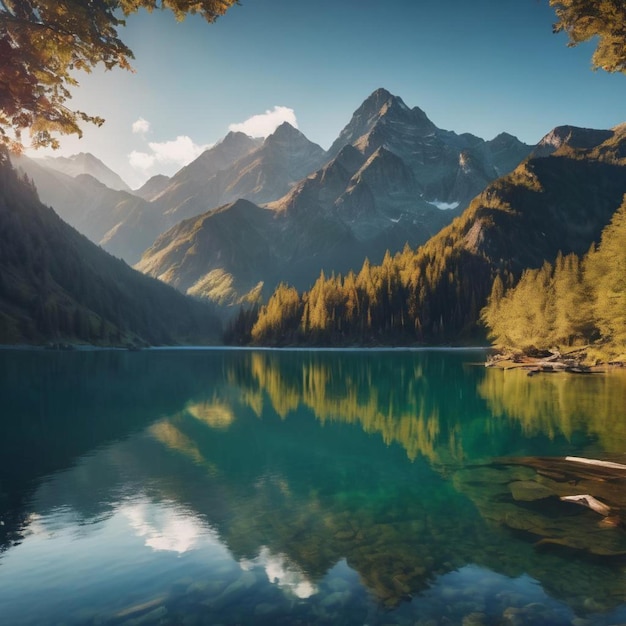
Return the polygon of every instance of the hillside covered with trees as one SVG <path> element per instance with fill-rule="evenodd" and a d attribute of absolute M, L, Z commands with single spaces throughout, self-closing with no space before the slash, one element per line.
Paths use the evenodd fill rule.
<path fill-rule="evenodd" d="M 502 349 L 518 349 L 527 352 L 531 347 L 543 350 L 557 346 L 561 348 L 585 347 L 590 356 L 624 360 L 626 355 L 626 198 L 603 233 L 600 244 L 591 248 L 582 258 L 574 254 L 564 256 L 559 254 L 554 264 L 545 262 L 541 268 L 525 271 L 516 286 L 505 291 L 501 278 L 496 278 L 488 304 L 483 311 L 482 317 L 496 346 Z"/>
<path fill-rule="evenodd" d="M 8 344 L 70 341 L 100 345 L 194 343 L 215 343 L 219 334 L 219 323 L 209 307 L 184 296 L 167 285 L 139 273 L 120 260 L 109 255 L 60 219 L 54 211 L 41 203 L 31 183 L 19 177 L 10 164 L 7 153 L 0 153 L 0 343 Z"/>
<path fill-rule="evenodd" d="M 489 185 L 454 222 L 416 251 L 408 247 L 393 257 L 388 254 L 380 265 L 372 265 L 366 260 L 359 272 L 340 276 L 322 274 L 310 290 L 302 293 L 284 284 L 280 285 L 269 300 L 258 312 L 244 310 L 226 335 L 227 342 L 263 345 L 320 345 L 448 343 L 484 339 L 479 317 L 498 275 L 504 289 L 515 284 L 524 270 L 554 262 L 559 253 L 583 255 L 596 242 L 622 201 L 626 188 L 626 128 L 622 126 L 606 132 L 562 126 L 547 135 L 532 155 L 510 174 Z"/>

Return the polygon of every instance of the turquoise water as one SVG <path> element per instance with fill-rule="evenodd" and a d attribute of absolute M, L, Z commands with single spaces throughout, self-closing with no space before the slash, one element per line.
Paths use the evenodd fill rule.
<path fill-rule="evenodd" d="M 9 625 L 54 624 L 464 624 L 614 624 L 626 621 L 626 533 L 620 524 L 626 505 L 623 478 L 561 479 L 550 464 L 554 457 L 575 456 L 624 462 L 626 447 L 626 376 L 621 372 L 598 376 L 547 375 L 528 378 L 524 372 L 485 370 L 481 351 L 282 351 L 192 350 L 58 352 L 4 350 L 0 356 L 0 623 Z M 608 518 L 558 498 L 581 490 L 612 506 Z"/>

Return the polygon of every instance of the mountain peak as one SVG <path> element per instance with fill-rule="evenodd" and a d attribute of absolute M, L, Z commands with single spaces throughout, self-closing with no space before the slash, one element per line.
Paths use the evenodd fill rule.
<path fill-rule="evenodd" d="M 363 103 L 363 105 L 371 105 L 379 109 L 384 103 L 395 100 L 402 102 L 400 98 L 395 96 L 390 92 L 384 88 L 379 88 L 374 91 L 367 97 Z"/>
<path fill-rule="evenodd" d="M 592 149 L 605 141 L 614 134 L 614 130 L 600 130 L 583 128 L 569 125 L 564 125 L 556 127 L 542 138 L 533 152 L 533 156 L 540 157 L 547 156 L 555 152 L 564 145 L 568 146 L 575 149 Z"/>
<path fill-rule="evenodd" d="M 162 192 L 166 189 L 170 181 L 170 177 L 162 174 L 156 174 L 146 181 L 140 188 L 136 189 L 133 193 L 138 196 L 146 200 L 150 201 L 157 197 Z"/>
<path fill-rule="evenodd" d="M 68 157 L 60 156 L 55 157 L 49 156 L 37 160 L 46 167 L 55 170 L 72 177 L 78 176 L 81 174 L 89 174 L 110 188 L 115 190 L 130 191 L 130 187 L 126 183 L 119 175 L 108 167 L 98 158 L 91 153 L 81 152 Z"/>
<path fill-rule="evenodd" d="M 278 148 L 282 150 L 286 148 L 290 150 L 296 149 L 301 150 L 309 150 L 313 149 L 320 153 L 324 152 L 318 145 L 310 141 L 303 133 L 288 122 L 282 122 L 273 133 L 266 138 L 262 148 L 274 149 Z"/>
<path fill-rule="evenodd" d="M 204 180 L 214 175 L 219 171 L 225 169 L 244 156 L 260 146 L 260 141 L 240 132 L 231 131 L 220 141 L 203 152 L 193 161 L 181 169 L 173 178 L 172 182 L 180 182 L 181 179 L 198 178 Z"/>
<path fill-rule="evenodd" d="M 253 138 L 242 132 L 238 131 L 229 131 L 225 137 L 218 144 L 224 146 L 239 145 L 250 145 L 255 143 Z"/>
<path fill-rule="evenodd" d="M 303 133 L 296 128 L 291 124 L 289 122 L 285 121 L 278 126 L 274 131 L 274 132 L 267 137 L 266 141 L 272 138 L 279 140 L 283 140 L 289 138 L 304 137 Z"/>
<path fill-rule="evenodd" d="M 384 88 L 379 88 L 369 95 L 354 113 L 350 122 L 341 132 L 338 138 L 331 147 L 329 152 L 334 155 L 338 153 L 342 147 L 348 144 L 355 144 L 362 137 L 383 127 L 387 128 L 395 126 L 398 131 L 403 127 L 423 135 L 433 132 L 437 129 L 423 111 L 417 107 L 410 109 L 401 98 L 392 94 Z"/>
<path fill-rule="evenodd" d="M 408 113 L 410 110 L 400 97 L 394 95 L 384 88 L 378 88 L 367 97 L 355 114 L 366 111 L 372 113 L 377 113 L 381 116 L 387 115 L 391 111 L 395 109 L 401 111 Z"/>

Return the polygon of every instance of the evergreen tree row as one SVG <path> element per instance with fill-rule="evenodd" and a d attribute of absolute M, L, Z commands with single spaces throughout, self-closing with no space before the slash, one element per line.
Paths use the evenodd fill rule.
<path fill-rule="evenodd" d="M 257 345 L 346 345 L 409 344 L 452 341 L 467 331 L 476 333 L 474 323 L 489 292 L 492 277 L 489 263 L 459 248 L 446 247 L 446 241 L 440 238 L 439 245 L 433 243 L 426 249 L 413 250 L 407 246 L 393 258 L 388 251 L 380 265 L 373 265 L 366 259 L 358 275 L 351 271 L 346 275 L 333 275 L 326 277 L 323 271 L 311 289 L 301 294 L 294 288 L 283 283 L 279 285 L 267 303 L 256 313 L 244 310 L 234 322 L 227 337 L 229 343 L 251 343 Z"/>
<path fill-rule="evenodd" d="M 591 353 L 602 358 L 623 358 L 626 353 L 626 198 L 603 232 L 600 244 L 592 247 L 582 258 L 574 254 L 558 256 L 554 264 L 546 263 L 539 269 L 526 270 L 515 287 L 506 290 L 499 276 L 495 279 L 487 305 L 482 312 L 482 319 L 488 328 L 490 337 L 496 346 L 502 349 L 546 349 L 556 347 L 565 348 L 592 344 Z"/>

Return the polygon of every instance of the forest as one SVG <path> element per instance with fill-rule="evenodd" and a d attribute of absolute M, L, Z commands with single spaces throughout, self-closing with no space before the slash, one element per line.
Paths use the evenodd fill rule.
<path fill-rule="evenodd" d="M 40 202 L 32 182 L 23 178 L 12 168 L 6 150 L 0 147 L 0 343 L 87 343 L 104 346 L 138 346 L 150 344 L 203 343 L 215 342 L 219 331 L 219 322 L 210 306 L 186 297 L 163 283 L 134 271 L 122 260 L 112 257 L 60 219 L 54 211 Z"/>
<path fill-rule="evenodd" d="M 626 350 L 626 198 L 603 232 L 599 245 L 593 245 L 584 256 L 559 254 L 553 265 L 547 261 L 540 268 L 526 270 L 517 284 L 507 290 L 500 276 L 495 279 L 487 306 L 483 309 L 481 317 L 489 332 L 489 337 L 498 348 L 523 350 L 559 348 L 560 350 L 585 347 L 591 358 L 625 360 Z"/>
<path fill-rule="evenodd" d="M 625 360 L 626 351 L 626 198 L 603 231 L 598 244 L 593 243 L 584 255 L 558 253 L 553 263 L 546 261 L 538 268 L 524 270 L 518 281 L 512 271 L 496 272 L 486 306 L 481 311 L 481 302 L 491 278 L 489 263 L 440 239 L 436 248 L 431 245 L 415 251 L 407 247 L 393 258 L 389 253 L 378 267 L 365 261 L 359 272 L 327 277 L 322 273 L 310 291 L 300 294 L 292 287 L 281 283 L 265 306 L 258 310 L 243 310 L 231 327 L 226 340 L 254 344 L 289 345 L 414 344 L 445 341 L 455 338 L 480 341 L 487 337 L 497 349 L 527 352 L 557 348 L 563 351 L 584 348 L 591 360 Z M 479 316 L 484 331 L 472 323 Z"/>

